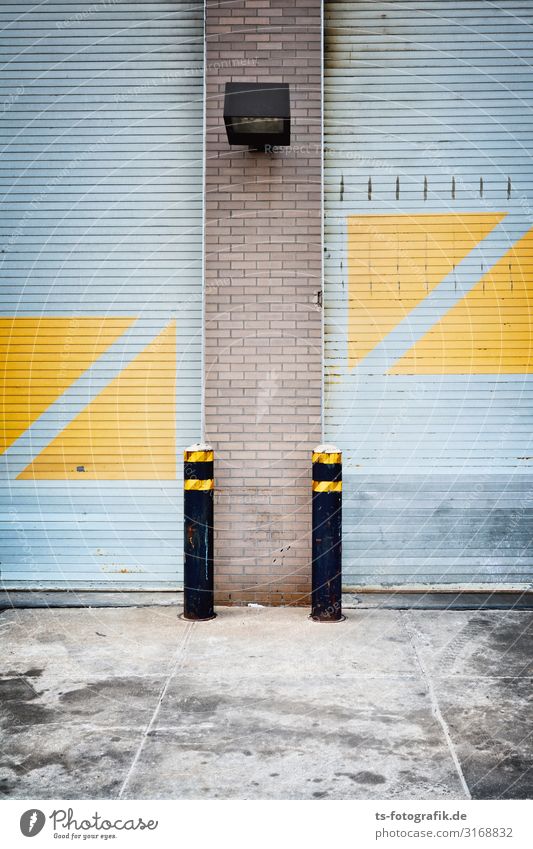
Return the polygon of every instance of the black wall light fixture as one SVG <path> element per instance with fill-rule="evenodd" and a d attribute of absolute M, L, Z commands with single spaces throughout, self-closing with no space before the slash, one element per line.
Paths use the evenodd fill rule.
<path fill-rule="evenodd" d="M 288 84 L 275 82 L 261 83 L 227 82 L 225 87 L 224 118 L 229 144 L 247 145 L 252 149 L 264 150 L 270 146 L 290 146 L 290 97 Z"/>

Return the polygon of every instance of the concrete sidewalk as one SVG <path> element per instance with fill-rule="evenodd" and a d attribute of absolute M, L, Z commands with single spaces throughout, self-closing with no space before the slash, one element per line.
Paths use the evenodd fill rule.
<path fill-rule="evenodd" d="M 531 683 L 532 613 L 525 611 L 432 611 L 348 610 L 346 623 L 322 625 L 309 621 L 306 609 L 221 608 L 215 621 L 191 624 L 178 619 L 174 607 L 147 608 L 12 610 L 0 614 L 2 741 L 0 792 L 10 798 L 95 798 L 394 799 L 529 798 L 533 797 Z"/>

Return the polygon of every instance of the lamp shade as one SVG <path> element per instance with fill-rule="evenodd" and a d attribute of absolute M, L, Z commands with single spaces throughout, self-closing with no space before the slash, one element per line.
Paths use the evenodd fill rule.
<path fill-rule="evenodd" d="M 264 148 L 268 145 L 285 146 L 290 144 L 290 96 L 288 84 L 279 82 L 259 83 L 227 82 L 225 87 L 224 118 L 229 144 L 249 145 L 253 148 Z"/>

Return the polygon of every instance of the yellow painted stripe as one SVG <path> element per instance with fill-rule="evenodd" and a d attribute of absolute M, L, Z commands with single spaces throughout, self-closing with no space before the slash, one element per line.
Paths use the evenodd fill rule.
<path fill-rule="evenodd" d="M 46 480 L 72 479 L 97 480 L 116 479 L 118 472 L 123 480 L 177 480 L 176 419 L 176 324 L 173 320 L 117 377 L 108 384 L 26 468 L 17 478 L 21 480 L 35 479 Z M 135 414 L 131 412 L 131 402 L 136 404 Z M 86 471 L 78 473 L 78 467 L 83 467 Z"/>
<path fill-rule="evenodd" d="M 209 462 L 214 460 L 214 451 L 190 451 L 184 450 L 184 460 L 188 462 Z"/>
<path fill-rule="evenodd" d="M 313 452 L 312 457 L 312 462 L 315 463 L 338 464 L 342 462 L 342 452 L 328 453 L 321 453 Z"/>
<path fill-rule="evenodd" d="M 377 215 L 347 216 L 348 238 L 348 367 L 353 368 L 362 359 L 410 313 L 504 217 L 505 213 L 478 212 L 385 216 Z M 357 331 L 360 324 L 364 325 L 364 337 Z"/>
<path fill-rule="evenodd" d="M 533 320 L 530 306 L 533 298 L 533 276 L 529 270 L 530 258 L 533 254 L 533 229 L 530 229 L 479 281 L 473 289 L 438 321 L 390 370 L 390 374 L 508 374 L 533 373 Z"/>
<path fill-rule="evenodd" d="M 83 318 L 79 317 L 35 318 L 13 318 L 0 318 L 0 379 L 2 399 L 2 414 L 0 425 L 0 453 L 7 448 L 95 361 L 134 323 L 135 317 L 106 319 L 102 317 Z M 18 410 L 21 415 L 14 415 L 13 410 Z"/>
<path fill-rule="evenodd" d="M 191 490 L 208 491 L 214 489 L 214 479 L 208 479 L 204 480 L 184 480 L 184 490 Z"/>
<path fill-rule="evenodd" d="M 312 486 L 312 490 L 315 492 L 342 492 L 342 481 L 313 481 Z"/>

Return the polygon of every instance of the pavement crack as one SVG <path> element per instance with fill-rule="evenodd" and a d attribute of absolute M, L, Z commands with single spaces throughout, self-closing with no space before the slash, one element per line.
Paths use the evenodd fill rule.
<path fill-rule="evenodd" d="M 456 749 L 451 736 L 449 728 L 440 708 L 437 697 L 430 674 L 425 665 L 422 657 L 418 650 L 417 639 L 418 631 L 415 624 L 412 619 L 410 611 L 406 611 L 401 618 L 407 632 L 414 655 L 415 661 L 425 685 L 430 699 L 433 715 L 440 726 L 462 787 L 467 799 L 473 799 L 464 775 Z"/>
<path fill-rule="evenodd" d="M 173 662 L 170 670 L 160 690 L 154 710 L 151 717 L 142 734 L 140 742 L 134 757 L 118 794 L 118 799 L 122 799 L 132 776 L 138 763 L 146 741 L 152 730 L 157 719 L 161 706 L 173 677 L 182 662 L 193 633 L 195 622 L 188 622 L 185 627 L 184 631 L 178 644 Z"/>

